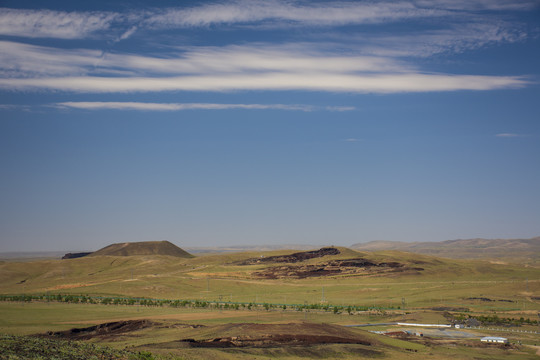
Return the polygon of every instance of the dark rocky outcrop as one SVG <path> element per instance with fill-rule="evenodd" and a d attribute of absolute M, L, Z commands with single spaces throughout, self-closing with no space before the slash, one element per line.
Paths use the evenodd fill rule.
<path fill-rule="evenodd" d="M 71 259 L 84 257 L 89 255 L 93 253 L 91 252 L 80 252 L 78 253 L 68 253 L 66 254 L 62 257 L 63 261 L 65 259 Z"/>
<path fill-rule="evenodd" d="M 241 262 L 241 265 L 251 265 L 263 263 L 293 263 L 300 262 L 314 258 L 318 258 L 329 255 L 337 255 L 341 253 L 337 248 L 331 247 L 328 247 L 317 250 L 303 252 L 299 252 L 287 255 L 269 256 L 270 257 L 252 258 Z"/>

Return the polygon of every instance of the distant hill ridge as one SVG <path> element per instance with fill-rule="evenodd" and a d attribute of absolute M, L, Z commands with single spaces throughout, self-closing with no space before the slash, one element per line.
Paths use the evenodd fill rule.
<path fill-rule="evenodd" d="M 122 256 L 145 255 L 165 255 L 186 258 L 190 258 L 194 256 L 184 250 L 168 241 L 148 241 L 146 242 L 129 242 L 112 244 L 92 253 L 87 256 Z"/>
<path fill-rule="evenodd" d="M 388 241 L 373 241 L 365 243 L 358 243 L 351 246 L 352 249 L 363 251 L 373 251 L 394 250 L 438 256 L 443 257 L 462 259 L 487 258 L 497 258 L 506 259 L 510 258 L 521 259 L 526 259 L 534 261 L 540 259 L 540 237 L 536 237 L 529 239 L 481 239 L 483 238 L 450 240 L 439 242 L 410 242 Z"/>

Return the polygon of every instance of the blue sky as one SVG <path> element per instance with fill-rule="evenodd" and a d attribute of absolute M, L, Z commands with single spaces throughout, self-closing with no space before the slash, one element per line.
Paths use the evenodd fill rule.
<path fill-rule="evenodd" d="M 415 1 L 157 1 L 149 2 L 102 1 L 84 2 L 3 0 L 0 7 L 0 251 L 63 250 L 94 250 L 114 242 L 169 240 L 181 246 L 218 246 L 248 244 L 325 244 L 346 245 L 373 240 L 434 241 L 462 238 L 526 238 L 540 235 L 540 2 L 527 0 Z"/>

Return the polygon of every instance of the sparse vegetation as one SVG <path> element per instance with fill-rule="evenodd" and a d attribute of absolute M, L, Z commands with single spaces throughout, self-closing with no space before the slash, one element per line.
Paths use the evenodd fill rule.
<path fill-rule="evenodd" d="M 155 359 L 150 352 L 134 352 L 123 350 L 119 350 L 106 346 L 102 346 L 90 343 L 68 341 L 46 338 L 30 336 L 17 336 L 4 334 L 0 336 L 0 359 L 19 360 L 35 359 L 76 360 L 149 360 Z"/>
<path fill-rule="evenodd" d="M 537 330 L 536 314 L 540 308 L 537 297 L 532 296 L 540 291 L 536 268 L 515 264 L 505 265 L 479 261 L 460 261 L 396 252 L 360 253 L 343 247 L 324 256 L 313 257 L 290 251 L 276 251 L 264 255 L 266 261 L 258 262 L 261 253 L 234 253 L 185 258 L 158 255 L 144 256 L 95 256 L 64 260 L 0 263 L 0 310 L 4 316 L 0 320 L 0 331 L 23 335 L 66 332 L 73 328 L 83 329 L 110 323 L 158 319 L 154 325 L 128 333 L 106 336 L 98 332 L 92 336 L 92 342 L 109 345 L 121 352 L 130 349 L 123 356 L 137 356 L 141 359 L 156 358 L 172 351 L 174 355 L 195 359 L 237 359 L 277 357 L 293 358 L 357 358 L 357 352 L 389 358 L 401 358 L 403 351 L 434 352 L 433 359 L 465 359 L 475 353 L 481 358 L 486 350 L 465 350 L 459 346 L 475 346 L 473 342 L 448 348 L 436 342 L 423 347 L 415 338 L 379 342 L 380 337 L 354 328 L 378 347 L 366 349 L 357 344 L 314 345 L 310 347 L 295 345 L 283 337 L 284 349 L 252 347 L 249 339 L 236 339 L 246 327 L 240 324 L 266 324 L 303 322 L 317 324 L 348 324 L 402 322 L 459 323 L 472 319 L 485 326 L 496 326 L 510 330 Z M 286 270 L 290 266 L 300 266 L 306 269 L 324 269 L 317 276 L 302 278 L 262 278 L 253 274 L 266 271 L 275 273 L 275 266 Z M 214 339 L 224 339 L 232 344 L 239 341 L 245 345 L 214 349 Z M 356 269 L 350 273 L 330 271 L 335 264 L 344 264 Z M 512 349 L 520 360 L 530 358 L 529 354 Z M 533 344 L 533 335 L 520 335 L 520 340 Z M 363 271 L 364 265 L 393 271 Z M 181 339 L 193 339 L 204 347 L 191 346 Z M 498 358 L 505 349 L 489 352 L 490 358 Z M 268 334 L 260 333 L 257 341 L 269 342 Z"/>
<path fill-rule="evenodd" d="M 526 318 L 522 317 L 519 318 L 501 317 L 495 314 L 489 315 L 480 315 L 460 314 L 455 315 L 455 320 L 459 322 L 464 323 L 469 319 L 473 319 L 477 320 L 480 324 L 484 325 L 507 326 L 521 326 L 525 325 L 538 326 L 539 321 L 535 319 Z"/>

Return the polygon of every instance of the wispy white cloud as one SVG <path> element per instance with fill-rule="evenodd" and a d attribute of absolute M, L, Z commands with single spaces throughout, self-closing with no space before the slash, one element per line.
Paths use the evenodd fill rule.
<path fill-rule="evenodd" d="M 136 102 L 64 102 L 54 104 L 54 106 L 62 108 L 70 108 L 92 110 L 101 110 L 105 109 L 122 110 L 157 111 L 171 111 L 194 110 L 232 110 L 236 109 L 249 110 L 275 110 L 302 111 L 306 112 L 323 110 L 326 111 L 351 111 L 356 109 L 353 107 L 338 107 L 330 106 L 324 107 L 301 104 L 230 104 L 208 103 L 158 103 Z"/>
<path fill-rule="evenodd" d="M 119 41 L 127 39 L 133 35 L 138 29 L 138 26 L 134 25 L 130 27 L 130 28 L 120 35 L 120 37 L 115 41 Z"/>
<path fill-rule="evenodd" d="M 188 8 L 168 9 L 159 14 L 151 14 L 145 22 L 153 27 L 196 27 L 220 24 L 229 24 L 272 21 L 292 22 L 307 25 L 319 26 L 381 23 L 413 18 L 439 16 L 446 15 L 446 11 L 428 8 L 420 8 L 408 1 L 394 2 L 390 1 L 368 2 L 342 2 L 304 3 L 288 1 L 266 0 L 239 0 L 231 2 L 209 4 Z"/>
<path fill-rule="evenodd" d="M 439 9 L 466 11 L 507 11 L 511 10 L 516 11 L 526 11 L 538 6 L 540 4 L 535 0 L 415 0 L 414 3 L 418 6 Z"/>
<path fill-rule="evenodd" d="M 0 109 L 5 110 L 19 110 L 28 111 L 30 110 L 30 106 L 26 105 L 16 104 L 0 104 Z"/>
<path fill-rule="evenodd" d="M 303 71 L 327 71 L 331 69 L 338 69 L 343 72 L 358 71 L 380 72 L 407 68 L 404 63 L 388 58 L 369 56 L 337 56 L 317 50 L 314 44 L 296 44 L 284 45 L 252 44 L 243 46 L 205 47 L 197 47 L 185 48 L 182 52 L 171 54 L 165 58 L 120 54 L 108 54 L 100 59 L 100 66 L 111 68 L 125 68 L 146 73 L 195 74 L 255 72 L 266 71 Z"/>
<path fill-rule="evenodd" d="M 361 44 L 362 53 L 380 57 L 427 57 L 441 53 L 459 53 L 484 47 L 489 45 L 505 43 L 513 43 L 525 40 L 528 33 L 518 24 L 512 24 L 502 21 L 492 21 L 475 23 L 455 24 L 448 28 L 419 31 L 403 34 L 374 36 L 368 37 L 360 36 L 355 40 Z"/>
<path fill-rule="evenodd" d="M 356 107 L 350 106 L 326 106 L 325 109 L 329 111 L 343 112 L 347 111 L 351 111 L 356 110 Z"/>
<path fill-rule="evenodd" d="M 27 77 L 33 74 L 48 75 L 62 74 L 67 75 L 97 73 L 105 72 L 109 73 L 140 74 L 201 74 L 255 72 L 267 71 L 272 72 L 308 72 L 331 71 L 350 72 L 355 71 L 372 72 L 395 71 L 404 71 L 410 69 L 404 63 L 390 58 L 371 56 L 337 56 L 319 51 L 313 44 L 268 45 L 256 44 L 241 46 L 209 47 L 191 47 L 165 57 L 154 57 L 139 55 L 112 53 L 104 53 L 98 50 L 78 49 L 63 49 L 31 45 L 7 41 L 0 41 L 0 48 L 4 50 L 0 55 L 0 71 L 13 76 Z"/>
<path fill-rule="evenodd" d="M 12 41 L 0 41 L 0 88 L 7 90 L 35 90 L 40 89 L 96 93 L 180 91 L 295 90 L 364 93 L 381 93 L 503 89 L 524 87 L 529 83 L 526 77 L 506 76 L 457 75 L 431 72 L 418 68 L 408 57 L 430 56 L 443 51 L 459 52 L 495 43 L 520 41 L 526 37 L 526 32 L 501 20 L 490 23 L 483 20 L 476 21 L 479 14 L 468 14 L 475 21 L 455 20 L 480 6 L 483 11 L 498 11 L 505 8 L 521 10 L 532 7 L 533 1 L 521 1 L 517 7 L 505 0 L 496 0 L 491 4 L 483 0 L 477 0 L 474 6 L 463 3 L 459 11 L 446 0 L 434 0 L 432 5 L 423 1 L 335 2 L 256 1 L 239 0 L 225 3 L 215 3 L 185 8 L 141 11 L 124 14 L 100 12 L 74 13 L 39 10 L 9 10 L 5 13 L 0 12 L 0 33 L 32 37 L 53 36 L 64 38 L 77 38 L 114 27 L 113 43 L 133 36 L 143 27 L 190 27 L 280 20 L 314 25 L 366 24 L 438 16 L 454 19 L 447 25 L 421 30 L 417 27 L 408 32 L 392 36 L 376 32 L 372 35 L 348 35 L 348 40 L 330 44 L 316 40 L 276 45 L 261 43 L 238 45 L 185 47 L 156 51 L 154 55 L 85 49 L 70 49 L 33 45 Z M 13 19 L 1 20 L 11 14 Z"/>
<path fill-rule="evenodd" d="M 519 134 L 513 133 L 501 133 L 494 135 L 497 137 L 508 138 L 512 138 L 520 137 L 524 136 Z"/>
<path fill-rule="evenodd" d="M 249 23 L 270 21 L 286 23 L 298 23 L 303 25 L 322 26 L 388 22 L 406 18 L 434 16 L 442 11 L 415 7 L 411 2 L 386 2 L 364 3 L 349 2 L 310 4 L 273 0 L 240 0 L 229 2 L 206 4 L 190 7 L 144 10 L 135 9 L 127 13 L 107 12 L 70 12 L 41 9 L 22 9 L 0 8 L 0 34 L 19 37 L 73 39 L 83 38 L 112 29 L 118 33 L 117 40 L 129 38 L 138 28 L 159 29 L 205 27 L 213 25 L 232 25 L 240 23 Z"/>
<path fill-rule="evenodd" d="M 101 31 L 109 29 L 114 21 L 119 19 L 121 15 L 117 13 L 105 12 L 70 12 L 47 10 L 34 10 L 20 9 L 0 8 L 0 34 L 5 35 L 36 38 L 50 38 L 71 39 L 84 38 L 97 31 Z"/>
<path fill-rule="evenodd" d="M 304 25 L 319 26 L 332 26 L 385 23 L 414 19 L 431 19 L 441 17 L 450 17 L 461 18 L 471 12 L 484 11 L 527 11 L 539 5 L 536 0 L 424 0 L 380 1 L 360 2 L 356 1 L 340 2 L 311 2 L 268 0 L 237 0 L 228 2 L 205 4 L 189 8 L 170 8 L 158 13 L 154 12 L 148 13 L 145 23 L 152 27 L 165 27 L 169 28 L 180 27 L 205 27 L 214 25 L 227 24 L 251 23 L 256 22 L 260 25 L 270 21 L 286 24 L 296 23 Z"/>
<path fill-rule="evenodd" d="M 67 50 L 56 48 L 32 45 L 8 41 L 0 41 L 0 72 L 5 77 L 26 77 L 41 76 L 86 74 L 89 69 L 95 68 L 99 61 L 103 51 L 84 49 Z"/>
<path fill-rule="evenodd" d="M 313 45 L 299 44 L 266 47 L 262 45 L 192 48 L 168 58 L 161 58 L 127 54 L 104 54 L 96 50 L 77 49 L 67 50 L 8 42 L 0 42 L 1 47 L 9 50 L 0 55 L 0 70 L 4 77 L 0 79 L 0 87 L 7 90 L 45 89 L 66 91 L 103 93 L 118 92 L 201 91 L 265 90 L 307 90 L 311 91 L 377 93 L 470 90 L 486 90 L 523 87 L 527 85 L 527 80 L 520 77 L 437 74 L 425 73 L 396 59 L 371 56 L 336 56 L 317 50 Z"/>
<path fill-rule="evenodd" d="M 333 73 L 308 73 L 276 73 L 203 76 L 157 77 L 152 78 L 136 77 L 123 78 L 119 77 L 67 77 L 18 79 L 0 79 L 0 88 L 7 90 L 28 90 L 43 89 L 78 92 L 107 93 L 154 92 L 169 91 L 216 91 L 261 90 L 273 91 L 284 90 L 300 90 L 330 92 L 373 93 L 425 92 L 440 91 L 473 90 L 489 90 L 525 87 L 529 82 L 519 77 L 430 74 L 413 73 L 403 74 L 360 75 Z"/>
<path fill-rule="evenodd" d="M 449 18 L 460 19 L 472 12 L 482 11 L 527 11 L 539 5 L 536 0 L 522 0 L 518 1 L 504 0 L 416 0 L 359 2 L 355 1 L 333 2 L 313 2 L 266 0 L 237 0 L 202 4 L 189 7 L 178 7 L 162 9 L 134 9 L 124 13 L 99 11 L 87 12 L 0 8 L 0 34 L 5 35 L 38 38 L 45 37 L 67 39 L 85 38 L 95 33 L 113 29 L 120 34 L 115 36 L 120 40 L 130 37 L 137 29 L 160 29 L 206 27 L 223 25 L 254 24 L 263 28 L 269 22 L 285 25 L 296 24 L 315 27 L 387 23 L 415 19 L 429 19 L 445 17 L 446 22 Z"/>

